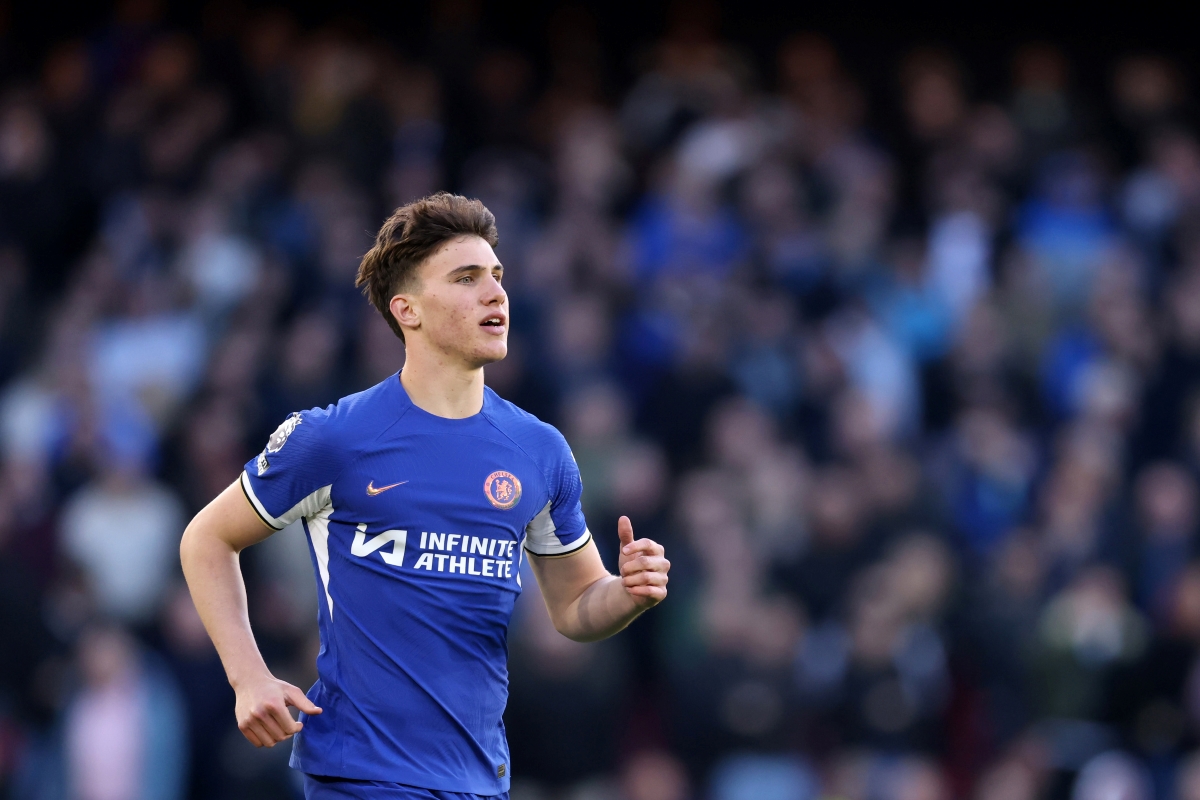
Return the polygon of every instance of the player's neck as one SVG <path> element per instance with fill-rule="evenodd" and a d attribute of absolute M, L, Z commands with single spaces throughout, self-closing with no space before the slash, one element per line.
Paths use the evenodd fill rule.
<path fill-rule="evenodd" d="M 400 377 L 401 382 L 411 402 L 419 408 L 433 415 L 453 419 L 460 419 L 475 415 L 482 409 L 484 389 L 484 377 L 482 368 L 469 369 L 423 355 L 415 348 L 409 347 Z"/>

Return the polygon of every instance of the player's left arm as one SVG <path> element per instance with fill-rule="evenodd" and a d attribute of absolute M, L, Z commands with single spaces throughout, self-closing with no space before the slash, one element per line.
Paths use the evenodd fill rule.
<path fill-rule="evenodd" d="M 623 515 L 617 523 L 621 547 L 618 562 L 618 575 L 612 575 L 605 568 L 593 540 L 573 553 L 558 557 L 530 554 L 530 561 L 552 621 L 558 631 L 572 640 L 583 642 L 598 641 L 619 632 L 646 610 L 658 604 L 666 597 L 670 562 L 665 558 L 663 546 L 649 539 L 635 540 L 630 519 Z"/>

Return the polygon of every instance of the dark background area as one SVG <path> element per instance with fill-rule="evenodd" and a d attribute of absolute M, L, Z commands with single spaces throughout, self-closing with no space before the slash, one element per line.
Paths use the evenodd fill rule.
<path fill-rule="evenodd" d="M 232 480 L 289 412 L 327 404 L 395 374 L 404 350 L 352 285 L 356 263 L 393 207 L 440 188 L 480 197 L 497 215 L 514 318 L 509 357 L 486 371 L 494 390 L 564 430 L 580 465 L 588 523 L 611 564 L 617 514 L 629 513 L 639 534 L 664 541 L 673 564 L 670 600 L 610 642 L 579 647 L 552 630 L 530 574 L 511 629 L 509 732 L 516 800 L 1200 800 L 1200 143 L 1196 135 L 1197 56 L 1185 7 L 1059 10 L 1011 5 L 950 12 L 846 3 L 494 3 L 190 4 L 127 0 L 114 4 L 0 3 L 0 794 L 24 800 L 298 798 L 285 747 L 256 751 L 235 730 L 232 692 L 180 579 L 176 549 L 186 520 Z M 315 588 L 303 529 L 293 525 L 243 557 L 255 633 L 274 673 L 304 687 L 315 681 Z"/>

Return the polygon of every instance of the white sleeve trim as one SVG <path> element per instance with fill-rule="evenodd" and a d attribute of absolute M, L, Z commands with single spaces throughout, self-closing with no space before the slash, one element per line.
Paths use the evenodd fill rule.
<path fill-rule="evenodd" d="M 240 476 L 240 484 L 247 499 L 251 504 L 254 510 L 265 523 L 276 530 L 282 530 L 286 525 L 276 518 L 269 514 L 257 497 L 251 484 L 247 473 L 244 469 Z"/>
<path fill-rule="evenodd" d="M 281 530 L 289 524 L 301 518 L 310 518 L 320 512 L 330 501 L 331 485 L 321 487 L 305 497 L 292 507 L 278 517 L 272 516 L 257 497 L 255 493 L 247 472 L 243 470 L 240 480 L 243 491 L 257 513 L 268 525 L 277 530 Z"/>
<path fill-rule="evenodd" d="M 585 546 L 591 538 L 590 532 L 586 527 L 582 535 L 568 544 L 562 544 L 556 534 L 556 527 L 551 516 L 551 503 L 547 502 L 546 506 L 527 524 L 524 549 L 537 556 L 558 556 L 571 554 Z"/>

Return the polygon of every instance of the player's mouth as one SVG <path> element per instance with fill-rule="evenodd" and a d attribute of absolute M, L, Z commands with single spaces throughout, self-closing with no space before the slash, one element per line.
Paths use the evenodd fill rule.
<path fill-rule="evenodd" d="M 505 315 L 500 313 L 495 313 L 484 319 L 480 324 L 489 333 L 496 335 L 504 333 L 506 329 L 506 324 L 507 320 Z"/>

